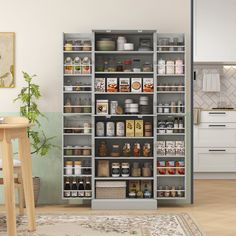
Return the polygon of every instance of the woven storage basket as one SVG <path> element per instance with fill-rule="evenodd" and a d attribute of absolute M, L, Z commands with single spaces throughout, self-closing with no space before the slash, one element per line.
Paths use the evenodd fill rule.
<path fill-rule="evenodd" d="M 98 181 L 100 182 L 96 182 L 96 198 L 99 199 L 122 199 L 126 198 L 126 182 L 124 181 Z"/>

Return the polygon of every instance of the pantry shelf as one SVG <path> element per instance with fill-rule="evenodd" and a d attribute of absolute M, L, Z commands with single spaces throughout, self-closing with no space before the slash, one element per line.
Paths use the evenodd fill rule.
<path fill-rule="evenodd" d="M 109 136 L 103 137 L 97 137 L 99 136 L 95 137 L 95 139 L 153 139 L 153 136 L 149 137 L 115 137 L 117 136 L 109 137 L 111 136 L 107 137 Z"/>
<path fill-rule="evenodd" d="M 182 74 L 157 74 L 157 77 L 183 77 L 186 75 Z"/>
<path fill-rule="evenodd" d="M 126 54 L 130 55 L 134 54 L 139 55 L 145 54 L 144 55 L 148 54 L 152 54 L 155 52 L 153 51 L 95 51 L 95 54 Z"/>
<path fill-rule="evenodd" d="M 93 75 L 91 74 L 64 74 L 65 77 L 90 77 Z"/>
<path fill-rule="evenodd" d="M 172 178 L 177 177 L 183 178 L 186 176 L 184 175 L 155 175 L 158 177 L 165 177 L 170 178 L 168 177 Z M 163 168 L 165 168 L 164 166 Z"/>
<path fill-rule="evenodd" d="M 184 133 L 162 133 L 164 134 L 160 133 L 157 133 L 158 136 L 183 136 L 186 134 Z"/>
<path fill-rule="evenodd" d="M 183 54 L 186 52 L 184 51 L 157 51 L 157 53 L 162 54 Z"/>
<path fill-rule="evenodd" d="M 95 157 L 95 159 L 102 160 L 111 160 L 109 159 L 114 160 L 138 160 L 136 161 L 141 160 L 151 160 L 155 157 Z"/>
<path fill-rule="evenodd" d="M 155 178 L 151 177 L 94 177 L 95 180 L 152 180 Z"/>
<path fill-rule="evenodd" d="M 63 51 L 65 55 L 66 54 L 90 54 L 93 52 L 91 51 Z"/>
<path fill-rule="evenodd" d="M 93 94 L 102 95 L 111 95 L 109 96 L 116 95 L 152 95 L 155 93 L 151 92 L 112 92 L 108 93 L 104 92 L 96 92 Z"/>
<path fill-rule="evenodd" d="M 151 75 L 155 72 L 95 72 L 95 74 L 99 74 L 114 75 Z"/>
<path fill-rule="evenodd" d="M 155 199 L 160 200 L 183 200 L 187 198 L 184 197 L 178 197 L 180 198 L 176 197 L 158 197 Z"/>

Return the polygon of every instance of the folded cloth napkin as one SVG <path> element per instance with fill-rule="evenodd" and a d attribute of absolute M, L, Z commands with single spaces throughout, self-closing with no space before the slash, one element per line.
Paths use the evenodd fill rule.
<path fill-rule="evenodd" d="M 220 92 L 220 74 L 214 70 L 212 71 L 207 71 L 203 72 L 203 91 L 206 92 Z"/>
<path fill-rule="evenodd" d="M 194 108 L 194 125 L 199 125 L 200 121 L 201 113 L 201 108 Z"/>

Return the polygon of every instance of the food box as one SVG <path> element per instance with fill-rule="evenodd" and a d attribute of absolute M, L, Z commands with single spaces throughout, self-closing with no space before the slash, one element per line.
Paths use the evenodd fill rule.
<path fill-rule="evenodd" d="M 185 173 L 185 167 L 184 169 L 185 165 L 185 162 L 183 161 L 176 161 L 176 167 L 179 167 L 176 169 L 176 173 L 180 175 L 184 175 Z M 182 167 L 184 168 L 181 168 Z"/>
<path fill-rule="evenodd" d="M 143 78 L 143 92 L 153 92 L 154 91 L 153 78 Z"/>
<path fill-rule="evenodd" d="M 165 154 L 165 141 L 157 141 L 157 155 L 162 156 L 166 155 Z"/>
<path fill-rule="evenodd" d="M 166 141 L 166 155 L 170 155 L 171 156 L 176 155 L 175 141 Z"/>
<path fill-rule="evenodd" d="M 130 92 L 130 78 L 120 78 L 119 81 L 119 91 L 122 92 Z"/>
<path fill-rule="evenodd" d="M 176 141 L 176 155 L 177 155 L 181 156 L 186 154 L 185 153 L 184 141 Z"/>
<path fill-rule="evenodd" d="M 129 137 L 134 137 L 134 120 L 126 120 L 126 136 Z"/>
<path fill-rule="evenodd" d="M 143 137 L 143 120 L 135 120 L 135 136 L 138 137 Z"/>
<path fill-rule="evenodd" d="M 108 104 L 108 100 L 96 100 L 96 114 L 106 114 L 104 115 L 108 114 L 109 107 Z"/>
<path fill-rule="evenodd" d="M 177 172 L 174 171 L 176 170 L 175 167 L 175 161 L 166 161 L 167 172 L 169 175 L 173 175 Z"/>
<path fill-rule="evenodd" d="M 158 161 L 157 164 L 157 171 L 159 175 L 165 175 L 166 173 L 166 167 L 165 169 L 166 165 L 166 162 L 164 161 Z"/>
<path fill-rule="evenodd" d="M 96 184 L 96 198 L 99 199 L 125 199 L 126 197 L 126 182 L 124 181 L 97 181 Z"/>
<path fill-rule="evenodd" d="M 118 87 L 117 78 L 107 78 L 107 92 L 118 92 Z"/>
<path fill-rule="evenodd" d="M 95 92 L 105 92 L 106 90 L 105 78 L 95 78 Z"/>
<path fill-rule="evenodd" d="M 142 92 L 142 78 L 131 78 L 131 92 Z"/>

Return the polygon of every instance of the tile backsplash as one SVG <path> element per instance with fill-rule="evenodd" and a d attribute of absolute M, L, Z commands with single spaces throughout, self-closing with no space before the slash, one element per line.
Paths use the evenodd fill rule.
<path fill-rule="evenodd" d="M 229 105 L 234 108 L 236 108 L 236 66 L 213 65 L 196 65 L 195 64 L 194 69 L 196 72 L 196 81 L 195 79 L 193 84 L 194 94 L 194 107 L 199 107 L 205 109 L 210 109 L 214 107 L 217 107 L 217 103 L 221 101 L 226 102 L 228 106 Z M 220 92 L 204 92 L 202 91 L 203 85 L 203 71 L 212 70 L 212 69 L 216 70 L 219 72 L 220 76 L 220 88 L 221 86 Z"/>

